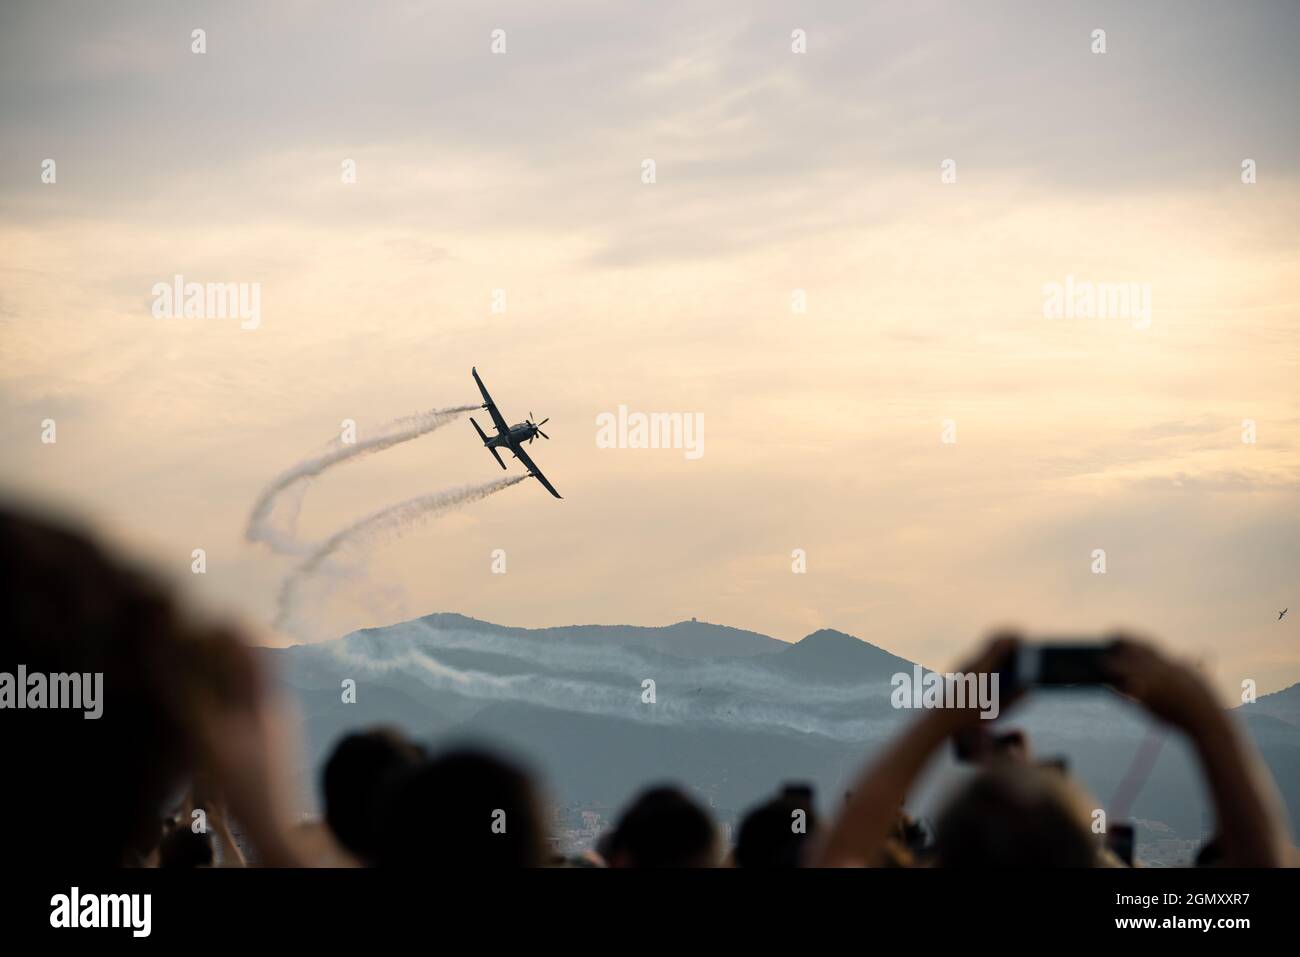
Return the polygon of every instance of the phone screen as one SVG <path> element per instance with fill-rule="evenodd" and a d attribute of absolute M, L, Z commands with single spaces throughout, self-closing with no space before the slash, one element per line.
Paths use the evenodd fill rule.
<path fill-rule="evenodd" d="M 1094 684 L 1103 683 L 1108 679 L 1104 666 L 1104 659 L 1108 650 L 1106 646 L 1093 645 L 1089 646 L 1047 646 L 1042 649 L 1040 684 Z"/>
<path fill-rule="evenodd" d="M 1110 647 L 1108 643 L 1071 644 L 1050 642 L 1023 646 L 1016 662 L 1016 682 L 1023 687 L 1038 685 L 1086 685 L 1108 683 L 1109 677 L 1105 664 Z"/>
<path fill-rule="evenodd" d="M 1133 826 L 1129 824 L 1113 824 L 1108 831 L 1106 837 L 1107 847 L 1129 866 L 1133 866 L 1134 856 L 1135 835 Z"/>

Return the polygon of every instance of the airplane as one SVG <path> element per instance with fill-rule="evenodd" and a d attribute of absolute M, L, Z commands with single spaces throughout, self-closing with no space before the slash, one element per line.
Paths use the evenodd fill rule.
<path fill-rule="evenodd" d="M 539 428 L 550 419 L 544 419 L 539 423 L 533 423 L 531 416 L 522 423 L 509 427 L 479 377 L 475 367 L 470 370 L 484 400 L 482 407 L 488 411 L 497 434 L 491 437 L 487 436 L 474 420 L 470 419 L 483 443 L 494 456 L 503 469 L 508 468 L 498 453 L 497 448 L 506 447 L 525 466 L 530 476 L 535 478 L 557 499 L 563 498 L 540 471 L 522 447 L 523 442 L 531 443 L 538 434 L 548 440 L 549 436 Z"/>

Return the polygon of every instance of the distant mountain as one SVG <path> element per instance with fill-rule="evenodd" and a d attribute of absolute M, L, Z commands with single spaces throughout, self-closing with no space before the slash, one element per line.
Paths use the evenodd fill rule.
<path fill-rule="evenodd" d="M 1241 705 L 1236 710 L 1245 717 L 1264 715 L 1293 726 L 1300 728 L 1300 682 L 1279 691 L 1259 697 L 1254 703 Z"/>
<path fill-rule="evenodd" d="M 542 642 L 557 640 L 643 648 L 678 657 L 693 659 L 728 657 L 742 658 L 777 653 L 787 648 L 787 643 L 759 633 L 692 620 L 663 627 L 649 627 L 625 625 L 592 625 L 555 627 L 532 629 L 497 625 L 453 613 L 434 613 L 419 620 L 435 628 L 521 636 Z"/>
<path fill-rule="evenodd" d="M 911 661 L 843 632 L 823 628 L 792 644 L 754 632 L 691 620 L 663 627 L 592 625 L 533 629 L 502 626 L 456 614 L 435 614 L 381 628 L 364 629 L 331 642 L 260 651 L 303 713 L 305 745 L 301 767 L 301 795 L 311 803 L 318 770 L 339 736 L 357 728 L 390 723 L 425 741 L 471 739 L 511 751 L 538 770 L 554 798 L 571 806 L 614 809 L 647 783 L 668 780 L 684 783 L 727 821 L 790 779 L 814 784 L 826 808 L 841 795 L 862 763 L 912 716 L 890 705 L 891 676 L 914 669 Z M 1111 691 L 1095 688 L 1037 693 L 996 724 L 1025 730 L 1035 755 L 1061 756 L 1102 806 L 1143 822 L 1143 834 L 1158 834 L 1167 845 L 1201 839 L 1207 798 L 1190 747 Z M 1296 824 L 1300 824 L 1300 688 L 1299 684 L 1237 709 L 1278 782 Z M 945 748 L 910 803 L 926 814 L 961 771 Z M 1114 809 L 1131 765 L 1151 738 L 1164 743 L 1132 806 Z M 341 681 L 356 681 L 356 703 L 342 703 Z"/>
<path fill-rule="evenodd" d="M 848 634 L 830 629 L 822 629 L 785 648 L 780 654 L 765 660 L 763 665 L 791 677 L 827 683 L 859 683 L 871 680 L 887 682 L 896 672 L 912 673 L 913 663 Z"/>

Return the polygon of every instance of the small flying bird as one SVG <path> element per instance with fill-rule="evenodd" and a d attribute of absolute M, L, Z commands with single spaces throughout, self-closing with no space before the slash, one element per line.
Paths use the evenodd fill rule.
<path fill-rule="evenodd" d="M 1289 607 L 1283 609 L 1278 615 L 1278 620 L 1282 620 L 1287 613 Z"/>

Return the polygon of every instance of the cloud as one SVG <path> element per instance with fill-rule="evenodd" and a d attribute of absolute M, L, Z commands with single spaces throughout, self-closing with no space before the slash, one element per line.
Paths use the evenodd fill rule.
<path fill-rule="evenodd" d="M 989 623 L 1009 616 L 1091 628 L 1113 615 L 1153 624 L 1187 647 L 1206 647 L 1281 593 L 1300 560 L 1266 532 L 1288 526 L 1300 433 L 1294 399 L 1299 130 L 1288 120 L 1300 65 L 1290 53 L 1300 8 L 1265 2 L 1242 10 L 1171 3 L 1026 10 L 1024 3 L 621 5 L 591 2 L 545 5 L 348 4 L 6 4 L 0 7 L 0 300 L 6 483 L 79 503 L 173 563 L 200 544 L 213 556 L 204 595 L 271 621 L 280 568 L 242 541 L 243 519 L 267 477 L 348 417 L 365 426 L 460 394 L 477 363 L 509 416 L 552 415 L 539 465 L 566 491 L 565 503 L 538 502 L 529 486 L 373 553 L 373 579 L 406 588 L 417 611 L 452 608 L 522 625 L 703 616 L 794 639 L 824 624 L 883 640 L 912 658 L 953 656 Z M 433 451 L 413 442 L 314 492 L 311 535 L 324 537 L 357 516 L 356 502 L 402 502 L 427 491 L 429 471 L 468 486 L 500 474 L 468 428 Z M 150 318 L 149 287 L 179 272 L 196 279 L 261 282 L 264 319 L 258 332 Z M 593 416 L 619 406 L 704 413 L 710 442 L 703 461 L 594 447 Z M 1041 287 L 1066 276 L 1152 283 L 1152 329 L 1044 321 Z M 1263 681 L 1300 676 L 1278 633 L 1252 633 L 1241 660 L 1271 661 Z M 1123 541 L 1117 571 L 1100 583 L 1076 557 L 1100 536 Z M 74 424 L 49 448 L 22 422 L 54 401 Z M 375 622 L 371 608 L 330 608 L 332 634 Z M 507 583 L 484 570 L 494 548 L 510 553 Z M 1259 445 L 1244 449 L 1235 433 L 1244 417 L 1259 421 Z M 1229 596 L 1214 587 L 1221 568 L 1243 571 Z M 38 182 L 42 158 L 58 158 L 58 185 Z M 487 52 L 492 28 L 508 30 L 508 55 Z M 190 29 L 208 29 L 209 53 L 189 53 Z M 1236 179 L 1244 157 L 1259 160 L 1258 185 Z M 1090 31 L 1107 28 L 1109 53 L 1088 53 Z M 794 547 L 808 549 L 809 575 L 789 572 Z M 789 52 L 794 27 L 808 30 L 809 54 Z M 939 184 L 939 161 L 957 160 L 958 182 Z M 638 164 L 655 158 L 660 180 L 643 187 Z M 938 441 L 943 418 L 957 421 L 957 445 Z M 489 312 L 492 290 L 508 290 L 508 313 Z M 357 160 L 357 184 L 340 183 L 345 158 Z M 808 313 L 791 312 L 793 289 L 807 292 Z M 1260 547 L 1230 532 L 1246 519 Z"/>

